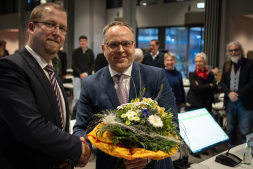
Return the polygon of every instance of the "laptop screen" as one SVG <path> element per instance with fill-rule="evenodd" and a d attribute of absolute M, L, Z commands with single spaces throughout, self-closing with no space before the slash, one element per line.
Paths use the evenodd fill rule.
<path fill-rule="evenodd" d="M 189 111 L 183 113 L 179 113 L 178 115 L 180 131 L 180 135 L 184 141 L 188 146 L 193 153 L 201 152 L 202 151 L 219 143 L 229 140 L 229 138 L 227 135 L 206 109 L 204 108 L 203 108 L 195 110 Z"/>

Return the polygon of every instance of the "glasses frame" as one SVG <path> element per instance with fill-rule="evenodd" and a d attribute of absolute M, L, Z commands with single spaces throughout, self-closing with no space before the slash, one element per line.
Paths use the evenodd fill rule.
<path fill-rule="evenodd" d="M 228 49 L 229 53 L 237 52 L 241 49 L 239 48 L 234 49 L 229 50 Z"/>
<path fill-rule="evenodd" d="M 59 30 L 60 34 L 65 35 L 68 33 L 68 29 L 61 26 L 59 26 L 52 22 L 53 23 L 44 21 L 43 22 L 41 21 L 42 22 L 37 21 L 33 21 L 33 23 L 36 23 L 34 24 L 39 23 L 45 24 L 44 25 L 46 29 L 46 30 L 51 31 L 55 31 L 58 26 L 59 28 Z M 65 32 L 62 32 L 62 29 L 65 29 Z M 53 27 L 50 27 L 51 26 Z"/>
<path fill-rule="evenodd" d="M 118 50 L 120 45 L 121 45 L 124 50 L 128 50 L 131 49 L 134 43 L 134 41 L 128 40 L 124 41 L 120 41 L 122 42 L 116 41 L 111 41 L 104 43 L 106 46 L 107 44 L 107 46 L 111 51 L 115 51 Z M 118 44 L 117 48 L 116 46 L 115 49 L 112 49 L 109 45 L 109 43 L 113 43 L 111 42 L 117 42 Z M 128 48 L 123 46 L 123 45 L 121 44 L 125 42 L 131 42 L 131 46 Z"/>

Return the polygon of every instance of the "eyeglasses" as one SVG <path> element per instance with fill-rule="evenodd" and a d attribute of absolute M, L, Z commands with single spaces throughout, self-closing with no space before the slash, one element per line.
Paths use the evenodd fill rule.
<path fill-rule="evenodd" d="M 241 49 L 237 48 L 235 49 L 233 49 L 229 50 L 230 53 L 237 52 Z"/>
<path fill-rule="evenodd" d="M 106 44 L 108 46 L 111 51 L 116 51 L 119 47 L 120 44 L 122 46 L 124 50 L 129 50 L 133 45 L 134 41 L 124 41 L 120 42 L 116 41 L 111 41 L 103 44 Z"/>
<path fill-rule="evenodd" d="M 52 22 L 39 22 L 35 21 L 32 23 L 41 23 L 45 26 L 45 30 L 52 31 L 54 31 L 58 26 L 59 28 L 59 30 L 60 34 L 64 35 L 67 34 L 68 31 L 66 27 L 62 26 L 59 26 Z"/>

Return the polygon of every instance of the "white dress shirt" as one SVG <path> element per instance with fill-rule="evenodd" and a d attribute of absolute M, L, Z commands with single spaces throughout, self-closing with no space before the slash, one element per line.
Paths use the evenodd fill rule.
<path fill-rule="evenodd" d="M 114 70 L 109 66 L 111 65 L 107 66 L 109 67 L 109 71 L 114 82 L 114 86 L 116 91 L 118 86 L 117 83 L 116 83 L 117 81 L 117 77 L 114 77 L 119 74 L 124 74 L 125 76 L 123 80 L 124 87 L 126 91 L 127 99 L 128 101 L 129 99 L 130 83 L 131 77 L 132 67 L 132 63 L 131 65 L 127 70 L 122 73 L 119 73 Z"/>

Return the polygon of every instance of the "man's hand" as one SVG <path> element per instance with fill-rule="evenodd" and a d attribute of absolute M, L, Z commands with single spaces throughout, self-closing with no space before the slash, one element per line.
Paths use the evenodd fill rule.
<path fill-rule="evenodd" d="M 87 73 L 81 73 L 80 76 L 81 80 L 82 79 L 87 76 Z"/>
<path fill-rule="evenodd" d="M 71 169 L 71 165 L 65 162 L 60 163 L 58 166 L 60 169 Z"/>
<path fill-rule="evenodd" d="M 230 92 L 228 95 L 229 98 L 231 102 L 234 102 L 238 101 L 239 97 L 239 95 L 235 92 Z"/>
<path fill-rule="evenodd" d="M 80 137 L 80 139 L 82 142 L 82 153 L 79 160 L 78 165 L 77 163 L 76 167 L 85 167 L 87 164 L 89 160 L 90 155 L 90 151 L 91 151 L 88 145 L 83 137 Z"/>
<path fill-rule="evenodd" d="M 142 169 L 146 167 L 147 163 L 147 159 L 142 159 L 136 158 L 138 159 L 130 160 L 125 160 L 124 164 L 126 165 L 126 169 Z"/>

